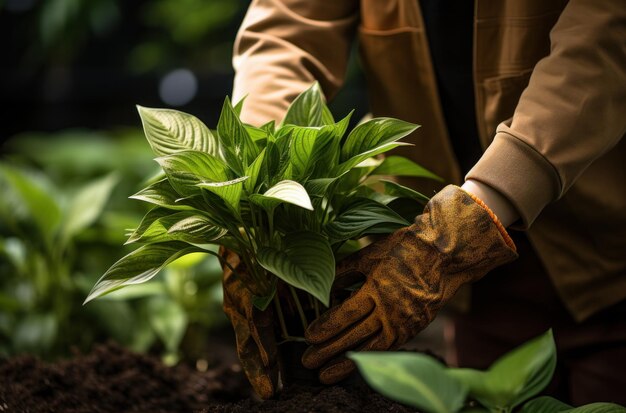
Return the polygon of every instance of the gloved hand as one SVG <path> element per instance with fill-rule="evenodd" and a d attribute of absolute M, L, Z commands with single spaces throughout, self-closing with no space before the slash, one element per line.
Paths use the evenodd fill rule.
<path fill-rule="evenodd" d="M 236 274 L 227 266 L 223 264 L 223 305 L 224 311 L 232 323 L 236 337 L 237 351 L 242 367 L 255 391 L 261 398 L 266 399 L 270 398 L 276 393 L 279 380 L 279 367 L 277 359 L 277 349 L 273 324 L 273 315 L 271 308 L 261 311 L 252 305 L 253 295 L 238 276 L 247 276 L 245 268 L 237 254 L 222 248 L 220 252 L 222 257 L 230 266 L 236 270 Z"/>
<path fill-rule="evenodd" d="M 362 287 L 344 302 L 323 314 L 308 327 L 305 337 L 311 345 L 302 357 L 303 366 L 310 368 L 320 368 L 319 377 L 322 383 L 331 384 L 346 378 L 354 369 L 354 364 L 342 355 L 348 350 L 375 351 L 394 349 L 413 337 L 433 320 L 441 306 L 453 296 L 461 285 L 479 279 L 492 269 L 515 259 L 517 255 L 514 244 L 493 213 L 479 200 L 458 187 L 450 185 L 433 197 L 413 225 L 399 230 L 384 239 L 374 243 L 339 263 L 336 269 L 336 282 L 359 273 L 367 277 Z"/>

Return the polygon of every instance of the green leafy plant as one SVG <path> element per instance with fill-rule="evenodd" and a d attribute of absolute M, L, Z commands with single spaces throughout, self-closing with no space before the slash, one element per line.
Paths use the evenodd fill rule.
<path fill-rule="evenodd" d="M 527 402 L 520 411 L 520 413 L 613 413 L 626 412 L 626 408 L 623 407 L 614 403 L 598 402 L 576 407 L 571 406 L 551 397 L 543 396 Z"/>
<path fill-rule="evenodd" d="M 0 281 L 0 339 L 0 351 L 8 355 L 20 351 L 28 351 L 43 355 L 57 354 L 63 346 L 71 343 L 80 344 L 80 333 L 71 324 L 77 320 L 72 301 L 81 292 L 79 280 L 73 278 L 71 264 L 79 252 L 74 249 L 76 238 L 99 218 L 118 179 L 115 175 L 108 175 L 91 181 L 72 191 L 62 191 L 39 172 L 1 163 L 0 168 L 0 188 L 3 195 L 0 201 L 0 269 L 4 275 Z"/>
<path fill-rule="evenodd" d="M 257 127 L 242 123 L 239 118 L 243 102 L 234 105 L 226 98 L 215 132 L 211 130 L 195 117 L 178 111 L 138 107 L 146 137 L 165 176 L 131 197 L 154 205 L 130 236 L 127 242 L 141 246 L 114 264 L 94 286 L 85 302 L 128 285 L 142 283 L 152 278 L 173 260 L 190 253 L 201 252 L 216 254 L 210 245 L 223 245 L 239 254 L 249 274 L 245 279 L 248 288 L 256 294 L 255 305 L 262 310 L 274 302 L 284 340 L 295 339 L 287 330 L 280 300 L 290 300 L 290 306 L 296 308 L 303 327 L 307 325 L 306 306 L 317 316 L 321 305 L 328 306 L 335 273 L 335 260 L 353 242 L 371 234 L 386 234 L 410 223 L 393 208 L 399 200 L 412 200 L 415 216 L 429 198 L 383 177 L 393 175 L 439 178 L 415 163 L 397 156 L 379 160 L 376 156 L 407 143 L 398 142 L 416 129 L 416 125 L 390 118 L 376 118 L 360 124 L 347 134 L 350 115 L 336 122 L 327 107 L 318 85 L 314 85 L 294 100 L 281 124 L 277 128 L 273 122 Z M 279 287 L 289 292 L 284 297 L 276 293 Z"/>
<path fill-rule="evenodd" d="M 364 378 L 373 389 L 390 398 L 429 412 L 437 413 L 476 412 L 508 413 L 537 394 L 547 386 L 551 379 L 556 366 L 556 348 L 552 332 L 551 329 L 542 335 L 531 340 L 499 358 L 485 371 L 466 368 L 448 368 L 433 358 L 424 354 L 408 353 L 403 352 L 382 354 L 378 352 L 349 353 L 349 358 L 355 362 Z M 609 403 L 595 403 L 576 408 L 549 397 L 540 397 L 524 404 L 521 413 L 551 413 L 566 412 L 597 413 L 626 411 L 623 407 Z M 478 402 L 479 407 L 473 407 L 467 402 L 467 398 Z"/>
<path fill-rule="evenodd" d="M 126 129 L 113 131 L 63 130 L 52 134 L 23 133 L 3 145 L 3 159 L 0 163 L 0 344 L 0 357 L 27 352 L 50 358 L 67 355 L 71 346 L 85 351 L 95 341 L 111 339 L 136 351 L 159 351 L 167 363 L 176 362 L 180 357 L 191 358 L 201 356 L 200 348 L 212 330 L 227 321 L 221 309 L 221 268 L 217 259 L 203 254 L 189 255 L 173 263 L 161 277 L 132 290 L 122 290 L 86 308 L 81 308 L 80 303 L 110 262 L 130 247 L 120 245 L 125 241 L 124 230 L 134 225 L 146 211 L 146 205 L 129 201 L 124 195 L 135 189 L 157 170 L 141 130 Z"/>

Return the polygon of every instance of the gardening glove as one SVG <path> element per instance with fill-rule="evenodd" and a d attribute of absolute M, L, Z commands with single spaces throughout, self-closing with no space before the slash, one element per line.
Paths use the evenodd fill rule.
<path fill-rule="evenodd" d="M 364 284 L 344 302 L 323 314 L 309 326 L 304 337 L 311 345 L 302 357 L 303 365 L 311 369 L 320 368 L 319 377 L 322 383 L 331 384 L 346 378 L 354 369 L 354 364 L 342 355 L 347 351 L 377 351 L 394 349 L 412 338 L 432 321 L 440 307 L 450 299 L 463 284 L 477 280 L 494 268 L 517 258 L 515 245 L 495 216 L 480 200 L 456 186 L 449 185 L 433 197 L 411 226 L 398 230 L 384 239 L 374 243 L 339 263 L 336 269 L 336 283 L 347 284 L 342 280 L 358 275 L 367 277 Z"/>
<path fill-rule="evenodd" d="M 256 393 L 263 399 L 271 398 L 277 391 L 279 380 L 279 368 L 277 360 L 277 350 L 273 325 L 273 315 L 271 310 L 260 311 L 252 304 L 253 294 L 244 284 L 248 275 L 243 264 L 237 254 L 222 248 L 220 252 L 222 257 L 237 273 L 236 275 L 228 266 L 223 264 L 223 305 L 224 311 L 232 323 L 236 336 L 237 352 L 243 369 Z"/>

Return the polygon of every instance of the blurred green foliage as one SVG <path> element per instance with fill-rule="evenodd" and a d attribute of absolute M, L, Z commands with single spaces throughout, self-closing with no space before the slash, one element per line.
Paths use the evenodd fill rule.
<path fill-rule="evenodd" d="M 134 73 L 166 69 L 174 63 L 179 64 L 182 57 L 189 62 L 213 63 L 212 67 L 230 65 L 230 56 L 235 30 L 249 2 L 241 0 L 159 0 L 126 2 L 122 0 L 43 0 L 30 2 L 31 6 L 25 6 L 17 11 L 26 17 L 24 27 L 15 31 L 23 36 L 20 41 L 25 43 L 20 60 L 26 60 L 27 65 L 37 64 L 70 63 L 95 40 L 112 40 L 129 35 L 125 40 L 130 49 L 121 47 L 115 61 L 123 63 Z M 20 0 L 12 0 L 0 4 L 0 10 L 16 12 L 14 5 Z M 131 30 L 126 26 L 131 22 L 138 30 Z"/>
<path fill-rule="evenodd" d="M 159 349 L 168 362 L 177 362 L 189 325 L 204 333 L 225 321 L 221 309 L 221 270 L 216 260 L 191 257 L 177 262 L 153 282 L 112 295 L 106 300 L 82 307 L 82 303 L 92 285 L 114 259 L 123 254 L 124 233 L 145 213 L 142 205 L 127 199 L 157 168 L 139 130 L 126 129 L 109 134 L 77 130 L 54 134 L 23 134 L 5 145 L 8 153 L 0 163 L 0 257 L 0 356 L 28 352 L 51 358 L 68 353 L 71 345 L 85 350 L 93 342 L 111 338 L 137 351 Z"/>

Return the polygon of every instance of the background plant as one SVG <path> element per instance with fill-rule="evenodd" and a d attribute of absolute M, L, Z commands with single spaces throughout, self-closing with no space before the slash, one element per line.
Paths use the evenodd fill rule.
<path fill-rule="evenodd" d="M 551 329 L 542 335 L 529 341 L 498 359 L 485 371 L 466 368 L 448 368 L 430 356 L 408 352 L 388 353 L 373 352 L 351 353 L 348 357 L 355 362 L 364 378 L 373 389 L 390 398 L 426 411 L 435 413 L 476 412 L 507 413 L 526 402 L 520 411 L 526 413 L 550 413 L 565 412 L 588 413 L 613 413 L 626 411 L 623 407 L 610 403 L 595 403 L 575 408 L 550 397 L 541 397 L 527 401 L 541 392 L 548 384 L 553 376 L 556 365 L 556 347 Z M 468 403 L 469 399 L 475 403 Z"/>
<path fill-rule="evenodd" d="M 220 281 L 221 269 L 215 258 L 191 257 L 172 266 L 162 279 L 156 280 L 129 294 L 109 297 L 109 301 L 95 304 L 86 309 L 81 308 L 80 303 L 98 277 L 115 256 L 119 256 L 126 247 L 121 247 L 124 229 L 133 225 L 145 211 L 143 206 L 128 201 L 124 194 L 136 189 L 146 176 L 153 175 L 156 169 L 139 131 L 125 129 L 107 133 L 82 130 L 65 131 L 54 134 L 23 134 L 5 146 L 6 152 L 0 166 L 0 186 L 3 196 L 0 200 L 0 337 L 0 356 L 28 352 L 51 358 L 68 353 L 71 345 L 85 350 L 94 342 L 110 338 L 137 351 L 160 350 L 169 362 L 175 362 L 181 354 L 181 347 L 190 327 L 201 336 L 208 336 L 208 330 L 223 323 L 225 319 L 221 311 Z"/>
<path fill-rule="evenodd" d="M 255 305 L 263 310 L 274 301 L 284 339 L 293 339 L 287 331 L 280 300 L 276 293 L 279 284 L 284 284 L 304 328 L 308 321 L 303 307 L 310 306 L 319 315 L 321 305 L 328 306 L 331 286 L 334 278 L 335 257 L 341 254 L 349 241 L 357 240 L 367 235 L 389 233 L 410 223 L 400 212 L 411 218 L 419 212 L 428 197 L 380 176 L 399 175 L 439 179 L 428 171 L 407 159 L 395 156 L 377 160 L 378 155 L 405 144 L 398 141 L 417 129 L 416 125 L 390 118 L 376 118 L 360 124 L 346 135 L 351 114 L 336 122 L 326 105 L 317 83 L 294 100 L 280 126 L 276 127 L 273 122 L 257 127 L 243 124 L 239 118 L 243 101 L 233 106 L 227 97 L 214 134 L 194 116 L 171 110 L 138 107 L 146 136 L 164 173 L 164 177 L 132 197 L 154 205 L 126 242 L 142 245 L 114 264 L 95 285 L 86 302 L 127 285 L 142 283 L 150 279 L 173 260 L 193 252 L 216 253 L 206 245 L 220 244 L 238 253 L 245 264 L 247 275 L 244 281 L 255 296 Z M 298 289 L 310 294 L 302 304 Z M 405 208 L 407 199 L 412 208 Z"/>

